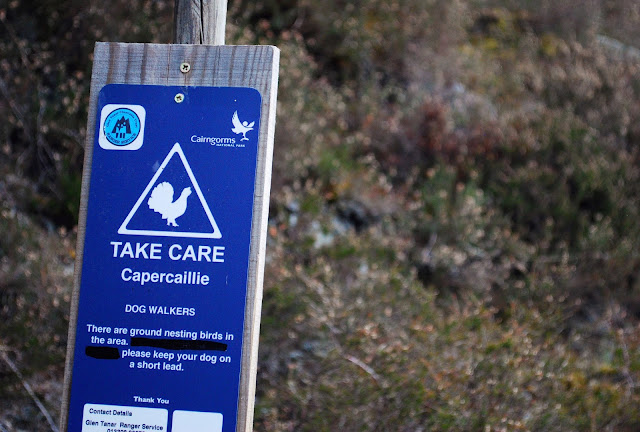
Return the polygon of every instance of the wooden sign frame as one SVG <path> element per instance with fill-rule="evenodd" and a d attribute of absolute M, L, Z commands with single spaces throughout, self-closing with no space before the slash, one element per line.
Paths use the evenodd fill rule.
<path fill-rule="evenodd" d="M 89 190 L 94 142 L 94 134 L 97 118 L 98 96 L 102 88 L 109 84 L 230 87 L 250 87 L 260 92 L 262 100 L 250 248 L 238 405 L 237 432 L 250 432 L 253 428 L 253 417 L 264 268 L 276 109 L 277 88 L 279 65 L 279 50 L 272 46 L 234 46 L 98 43 L 95 48 L 88 117 L 77 246 L 77 256 L 71 310 L 68 345 L 60 428 L 63 432 L 67 429 L 77 324 Z M 186 73 L 184 64 L 190 65 Z"/>

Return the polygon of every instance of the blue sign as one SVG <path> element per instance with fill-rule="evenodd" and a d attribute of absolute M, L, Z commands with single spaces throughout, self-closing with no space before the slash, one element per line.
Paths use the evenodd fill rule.
<path fill-rule="evenodd" d="M 145 86 L 107 84 L 100 92 L 92 161 L 68 425 L 68 432 L 151 431 L 186 432 L 219 432 L 236 430 L 239 385 L 261 102 L 259 91 L 245 88 Z"/>

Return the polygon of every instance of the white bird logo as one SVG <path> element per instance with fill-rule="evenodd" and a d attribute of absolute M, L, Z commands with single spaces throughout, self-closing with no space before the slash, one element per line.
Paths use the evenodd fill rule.
<path fill-rule="evenodd" d="M 243 134 L 241 141 L 250 140 L 246 137 L 246 133 L 254 129 L 255 122 L 248 123 L 247 121 L 241 122 L 238 116 L 237 110 L 235 111 L 232 119 L 233 126 L 232 131 L 237 134 Z"/>

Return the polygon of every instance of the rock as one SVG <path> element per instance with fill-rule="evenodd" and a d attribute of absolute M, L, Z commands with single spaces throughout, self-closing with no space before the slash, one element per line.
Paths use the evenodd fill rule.
<path fill-rule="evenodd" d="M 379 218 L 372 211 L 371 209 L 361 202 L 353 199 L 339 201 L 337 205 L 337 213 L 340 218 L 355 228 L 356 232 L 360 232 L 374 223 Z"/>

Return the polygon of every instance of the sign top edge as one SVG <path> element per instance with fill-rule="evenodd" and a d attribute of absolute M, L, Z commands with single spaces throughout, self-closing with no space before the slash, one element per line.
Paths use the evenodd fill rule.
<path fill-rule="evenodd" d="M 96 41 L 95 43 L 96 47 L 106 47 L 112 45 L 136 47 L 148 47 L 152 48 L 173 47 L 205 48 L 228 49 L 254 49 L 258 48 L 269 49 L 276 51 L 280 51 L 279 47 L 272 45 L 220 45 L 198 44 L 170 44 L 148 43 L 136 43 L 114 42 Z"/>

